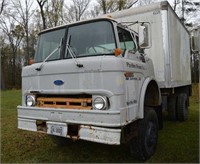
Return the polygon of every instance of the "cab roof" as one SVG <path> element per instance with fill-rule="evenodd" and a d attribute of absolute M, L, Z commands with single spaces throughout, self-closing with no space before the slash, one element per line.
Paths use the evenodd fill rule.
<path fill-rule="evenodd" d="M 63 25 L 50 28 L 43 30 L 40 32 L 39 31 L 39 35 L 43 33 L 49 32 L 52 31 L 59 29 L 61 29 L 65 27 L 70 26 L 78 25 L 88 23 L 99 21 L 107 21 L 119 23 L 117 21 L 108 16 L 109 17 L 103 17 L 90 19 L 86 20 L 80 21 L 75 22 Z"/>

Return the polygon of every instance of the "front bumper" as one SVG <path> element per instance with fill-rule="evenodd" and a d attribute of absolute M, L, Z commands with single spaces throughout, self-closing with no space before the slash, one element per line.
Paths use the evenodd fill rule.
<path fill-rule="evenodd" d="M 119 111 L 102 111 L 90 110 L 92 111 L 85 110 L 63 109 L 46 108 L 30 107 L 18 106 L 18 128 L 23 130 L 36 131 L 51 134 L 49 130 L 50 125 L 61 126 L 65 129 L 63 134 L 59 134 L 59 136 L 76 139 L 81 139 L 100 143 L 111 144 L 119 145 L 121 138 L 121 126 L 123 126 L 127 123 L 126 118 L 127 114 L 126 109 Z M 70 134 L 71 125 L 76 127 L 77 131 L 75 135 Z M 40 128 L 38 128 L 38 121 L 43 122 L 43 130 Z"/>
<path fill-rule="evenodd" d="M 80 139 L 94 142 L 107 144 L 114 145 L 118 145 L 120 144 L 121 136 L 121 129 L 118 129 L 104 128 L 92 126 L 80 125 L 78 128 L 77 134 L 78 135 L 74 136 L 69 135 L 68 130 L 68 128 L 66 128 L 66 129 L 62 135 L 58 135 L 58 136 L 63 137 L 70 138 L 74 140 L 76 140 Z M 47 129 L 43 131 L 38 131 L 37 122 L 36 120 L 24 119 L 18 118 L 18 128 L 20 129 L 38 132 L 41 132 L 49 134 L 51 133 L 47 125 Z M 46 124 L 46 125 L 50 124 L 55 126 L 57 125 L 67 127 L 67 124 L 65 123 L 51 122 L 47 121 Z"/>

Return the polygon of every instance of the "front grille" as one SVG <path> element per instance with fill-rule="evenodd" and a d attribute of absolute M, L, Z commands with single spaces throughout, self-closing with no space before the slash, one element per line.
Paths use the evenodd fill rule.
<path fill-rule="evenodd" d="M 92 98 L 91 96 L 89 97 L 80 97 L 82 98 L 76 97 L 37 97 L 37 105 L 38 107 L 51 108 L 61 108 L 72 109 L 87 110 L 91 110 L 92 108 Z"/>

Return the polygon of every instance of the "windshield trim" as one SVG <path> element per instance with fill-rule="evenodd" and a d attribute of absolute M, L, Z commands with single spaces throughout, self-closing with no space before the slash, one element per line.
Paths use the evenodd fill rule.
<path fill-rule="evenodd" d="M 68 33 L 70 27 L 73 27 L 85 24 L 93 23 L 97 22 L 101 22 L 106 21 L 110 23 L 111 25 L 112 30 L 113 34 L 115 47 L 117 47 L 117 43 L 115 30 L 113 22 L 114 22 L 113 20 L 106 18 L 100 18 L 102 19 L 91 20 L 74 23 L 67 25 L 62 26 L 55 28 L 50 29 L 43 31 L 38 34 L 39 37 L 44 34 L 59 30 L 64 29 L 65 29 L 65 31 L 63 37 L 63 44 L 62 44 L 60 49 L 61 53 L 60 52 L 60 57 L 55 59 L 49 59 L 45 62 L 61 60 L 65 59 L 69 59 L 72 57 L 64 57 L 66 52 L 66 45 L 65 47 L 67 41 Z M 84 55 L 80 56 L 76 56 L 76 58 L 91 57 L 98 56 L 113 55 L 114 57 L 114 52 L 112 53 L 108 53 L 96 54 Z M 40 45 L 41 40 L 39 39 L 38 38 L 38 43 L 37 47 Z M 38 54 L 39 49 L 38 48 L 37 49 L 35 55 Z M 35 61 L 35 63 L 40 63 L 43 61 Z"/>

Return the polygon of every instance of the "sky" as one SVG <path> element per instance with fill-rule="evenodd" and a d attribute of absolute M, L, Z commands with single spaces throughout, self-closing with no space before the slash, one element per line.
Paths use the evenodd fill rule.
<path fill-rule="evenodd" d="M 198 8 L 199 12 L 197 12 L 194 14 L 190 14 L 187 19 L 187 22 L 191 23 L 191 21 L 194 25 L 194 23 L 198 25 L 196 26 L 200 25 L 200 7 L 199 10 Z M 39 10 L 39 7 L 36 0 L 33 1 L 32 9 L 36 9 L 37 7 Z M 91 4 L 90 2 L 89 7 L 91 7 L 95 5 L 95 2 L 98 0 L 91 0 Z M 168 0 L 168 1 L 173 8 L 174 5 L 174 0 Z M 190 0 L 190 2 L 199 2 L 199 0 Z M 163 0 L 155 0 L 154 2 L 165 1 Z M 181 14 L 180 10 L 178 13 L 178 16 L 182 15 Z M 71 0 L 67 0 L 67 3 L 71 2 L 69 1 Z M 181 5 L 181 0 L 179 0 L 180 2 Z M 0 1 L 1 3 L 1 0 Z M 23 0 L 22 1 L 23 3 Z"/>

